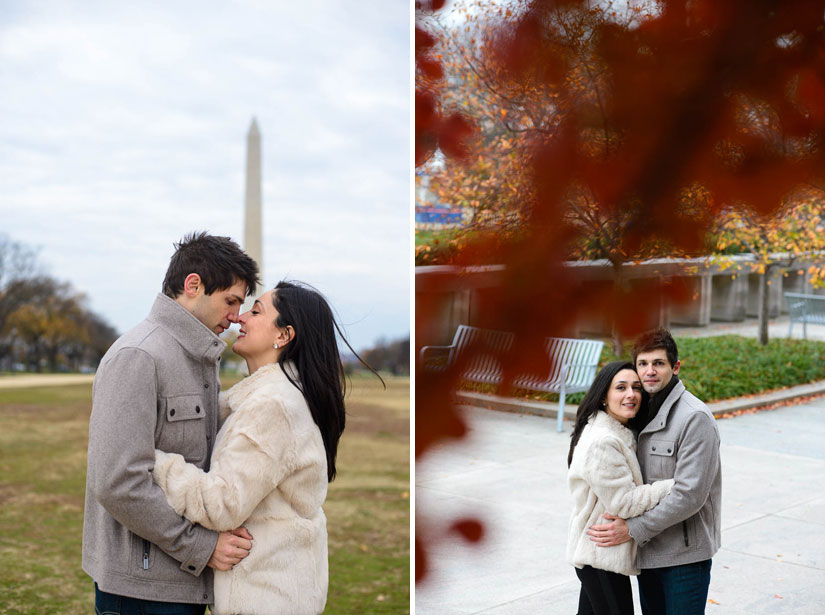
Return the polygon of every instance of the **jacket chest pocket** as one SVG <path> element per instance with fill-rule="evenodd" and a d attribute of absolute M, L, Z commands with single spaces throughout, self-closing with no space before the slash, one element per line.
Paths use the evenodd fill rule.
<path fill-rule="evenodd" d="M 650 480 L 656 480 L 673 478 L 675 473 L 676 459 L 676 442 L 672 440 L 658 439 L 651 438 L 647 444 L 648 470 L 647 475 Z"/>
<path fill-rule="evenodd" d="M 180 454 L 189 462 L 199 462 L 205 458 L 207 449 L 207 426 L 205 406 L 202 397 L 198 395 L 179 395 L 164 398 L 162 427 L 157 442 L 157 448 L 163 451 Z"/>

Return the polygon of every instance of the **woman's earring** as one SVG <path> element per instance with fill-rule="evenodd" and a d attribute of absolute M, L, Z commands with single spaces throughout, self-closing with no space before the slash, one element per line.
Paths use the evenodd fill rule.
<path fill-rule="evenodd" d="M 279 344 L 278 343 L 274 343 L 273 346 L 274 349 L 278 349 L 279 348 Z"/>

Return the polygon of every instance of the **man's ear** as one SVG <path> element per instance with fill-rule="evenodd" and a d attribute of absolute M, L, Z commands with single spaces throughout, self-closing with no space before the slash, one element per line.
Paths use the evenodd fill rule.
<path fill-rule="evenodd" d="M 680 359 L 679 361 L 678 359 L 673 367 L 673 373 L 674 375 L 678 375 L 680 369 L 681 363 Z"/>
<path fill-rule="evenodd" d="M 205 288 L 199 274 L 195 273 L 191 273 L 185 278 L 184 285 L 184 294 L 190 298 L 196 298 L 201 292 L 205 292 Z"/>

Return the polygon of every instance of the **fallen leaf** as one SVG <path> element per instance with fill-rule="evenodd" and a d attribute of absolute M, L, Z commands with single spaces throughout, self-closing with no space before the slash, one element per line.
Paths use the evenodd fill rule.
<path fill-rule="evenodd" d="M 774 597 L 778 599 L 783 599 L 783 597 L 777 594 L 775 594 Z"/>
<path fill-rule="evenodd" d="M 712 599 L 708 599 L 708 602 L 712 604 L 719 605 L 720 603 Z"/>

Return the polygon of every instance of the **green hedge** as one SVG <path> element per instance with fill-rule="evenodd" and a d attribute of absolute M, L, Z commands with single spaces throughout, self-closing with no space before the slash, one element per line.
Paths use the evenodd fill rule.
<path fill-rule="evenodd" d="M 733 335 L 724 335 L 704 338 L 676 338 L 682 364 L 680 376 L 687 389 L 706 402 L 751 395 L 825 379 L 825 342 L 793 339 L 772 339 L 767 346 L 761 346 L 756 339 Z M 625 344 L 622 356 L 613 355 L 611 341 L 605 340 L 605 347 L 600 358 L 600 366 L 619 359 L 630 360 L 631 341 Z M 534 399 L 557 401 L 557 395 L 518 391 L 517 394 Z M 462 388 L 483 392 L 494 393 L 495 387 L 467 383 Z M 578 403 L 585 395 L 581 393 L 567 396 L 569 402 Z"/>

